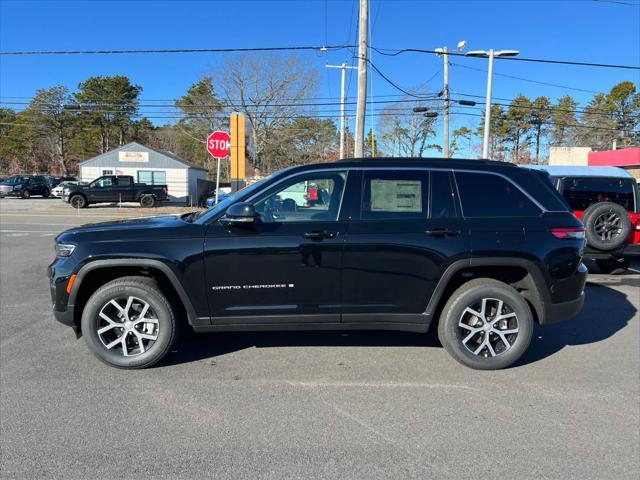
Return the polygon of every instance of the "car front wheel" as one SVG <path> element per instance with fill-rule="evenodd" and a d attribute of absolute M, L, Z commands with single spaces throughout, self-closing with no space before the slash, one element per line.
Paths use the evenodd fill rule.
<path fill-rule="evenodd" d="M 28 189 L 24 189 L 21 194 L 21 197 L 24 199 L 29 199 L 30 197 L 30 193 Z"/>
<path fill-rule="evenodd" d="M 532 336 L 534 319 L 531 310 L 525 299 L 511 286 L 493 279 L 481 278 L 466 282 L 452 294 L 442 312 L 438 327 L 438 336 L 443 346 L 452 357 L 464 365 L 475 369 L 492 370 L 505 368 L 517 361 L 524 353 L 528 347 Z"/>
<path fill-rule="evenodd" d="M 150 367 L 163 359 L 170 351 L 175 341 L 177 324 L 171 304 L 163 294 L 154 280 L 146 277 L 124 277 L 110 282 L 99 288 L 88 301 L 82 314 L 81 329 L 89 348 L 100 360 L 109 365 L 120 368 L 137 369 Z"/>

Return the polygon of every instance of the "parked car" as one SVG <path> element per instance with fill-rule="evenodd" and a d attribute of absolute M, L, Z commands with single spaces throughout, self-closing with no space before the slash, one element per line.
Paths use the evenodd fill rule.
<path fill-rule="evenodd" d="M 158 202 L 168 200 L 168 185 L 150 185 L 134 182 L 133 176 L 121 175 L 117 176 L 107 175 L 100 177 L 87 185 L 82 184 L 67 186 L 63 189 L 62 200 L 70 204 L 75 208 L 83 208 L 93 203 L 139 202 L 142 207 L 149 208 L 154 207 Z"/>
<path fill-rule="evenodd" d="M 27 199 L 34 195 L 41 196 L 46 198 L 50 196 L 50 187 L 44 176 L 22 175 L 16 175 L 10 177 L 0 184 L 0 197 L 9 196 L 15 196 Z"/>
<path fill-rule="evenodd" d="M 210 207 L 214 206 L 216 201 L 215 192 L 211 192 L 205 201 L 205 205 L 207 208 Z M 223 193 L 222 190 L 217 201 L 220 202 L 224 200 L 230 196 L 232 194 L 228 193 Z"/>
<path fill-rule="evenodd" d="M 623 273 L 629 266 L 631 257 L 640 256 L 640 195 L 637 182 L 630 174 L 621 168 L 607 167 L 544 166 L 539 168 L 549 173 L 552 182 L 572 209 L 577 218 L 581 219 L 585 225 L 587 245 L 585 251 L 585 258 L 593 259 L 601 273 Z"/>
<path fill-rule="evenodd" d="M 120 368 L 144 368 L 157 363 L 172 350 L 178 328 L 189 327 L 197 332 L 267 330 L 313 330 L 383 329 L 425 333 L 433 323 L 444 347 L 458 362 L 476 369 L 497 369 L 509 366 L 526 352 L 536 322 L 545 325 L 574 316 L 583 306 L 587 269 L 582 263 L 585 230 L 544 174 L 502 162 L 448 159 L 363 159 L 288 168 L 231 196 L 213 208 L 180 216 L 163 216 L 90 225 L 70 229 L 56 237 L 56 257 L 48 270 L 55 317 L 85 337 L 89 349 L 103 362 Z M 323 184 L 331 194 L 326 205 L 300 205 L 296 211 L 273 210 L 271 199 L 307 183 Z"/>
<path fill-rule="evenodd" d="M 56 186 L 51 189 L 51 196 L 60 198 L 62 196 L 64 188 L 67 187 L 74 185 L 78 185 L 80 183 L 76 181 L 72 181 L 66 180 L 68 181 L 63 181 Z"/>

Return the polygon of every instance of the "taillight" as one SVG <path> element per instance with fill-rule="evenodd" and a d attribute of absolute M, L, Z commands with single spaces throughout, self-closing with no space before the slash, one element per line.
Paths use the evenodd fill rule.
<path fill-rule="evenodd" d="M 168 195 L 168 187 L 166 186 L 164 186 L 163 191 L 165 195 Z"/>
<path fill-rule="evenodd" d="M 564 239 L 585 239 L 585 229 L 581 227 L 555 227 L 548 230 L 557 238 Z"/>

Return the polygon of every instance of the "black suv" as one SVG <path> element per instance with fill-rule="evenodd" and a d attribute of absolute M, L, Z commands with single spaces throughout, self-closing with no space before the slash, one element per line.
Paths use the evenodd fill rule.
<path fill-rule="evenodd" d="M 104 223 L 70 229 L 56 237 L 56 260 L 48 267 L 55 318 L 84 335 L 89 348 L 105 363 L 122 368 L 145 368 L 157 362 L 171 350 L 178 329 L 187 325 L 197 332 L 318 329 L 322 330 L 383 329 L 425 333 L 434 322 L 444 348 L 459 362 L 477 369 L 503 368 L 518 360 L 528 347 L 535 322 L 546 325 L 572 316 L 582 308 L 586 269 L 582 263 L 584 229 L 549 182 L 546 174 L 499 162 L 473 160 L 409 159 L 361 159 L 289 168 L 243 190 L 205 212 Z M 327 193 L 324 202 L 315 202 L 304 193 L 310 185 Z"/>
<path fill-rule="evenodd" d="M 34 195 L 39 195 L 48 198 L 50 195 L 50 185 L 45 176 L 18 175 L 10 177 L 0 184 L 0 196 L 18 196 L 27 199 Z"/>

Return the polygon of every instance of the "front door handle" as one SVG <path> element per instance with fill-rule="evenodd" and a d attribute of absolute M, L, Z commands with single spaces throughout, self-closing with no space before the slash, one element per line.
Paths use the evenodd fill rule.
<path fill-rule="evenodd" d="M 426 229 L 425 234 L 430 236 L 439 237 L 456 236 L 460 234 L 460 230 L 452 230 L 445 228 L 434 228 L 436 229 L 427 230 Z"/>
<path fill-rule="evenodd" d="M 304 239 L 314 240 L 331 239 L 336 237 L 337 233 L 330 232 L 324 231 L 311 231 L 313 232 L 308 232 L 304 234 Z"/>

